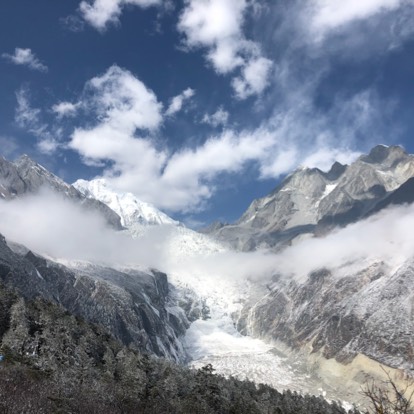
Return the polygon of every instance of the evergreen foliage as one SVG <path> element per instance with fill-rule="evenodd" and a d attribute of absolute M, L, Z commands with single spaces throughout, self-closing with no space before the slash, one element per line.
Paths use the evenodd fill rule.
<path fill-rule="evenodd" d="M 0 412 L 7 414 L 80 413 L 84 414 L 141 413 L 155 414 L 178 413 L 205 414 L 209 413 L 230 414 L 266 413 L 271 414 L 342 414 L 346 411 L 336 403 L 330 404 L 321 397 L 304 396 L 288 391 L 281 393 L 266 385 L 257 386 L 253 383 L 215 375 L 213 367 L 208 365 L 199 370 L 191 370 L 161 359 L 157 359 L 125 347 L 100 328 L 87 323 L 55 305 L 40 299 L 27 301 L 15 293 L 0 286 L 0 333 L 1 345 L 0 352 L 5 358 L 0 364 Z"/>

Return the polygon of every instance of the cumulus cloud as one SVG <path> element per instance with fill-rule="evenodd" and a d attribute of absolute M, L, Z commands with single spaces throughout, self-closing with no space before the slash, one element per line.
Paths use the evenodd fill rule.
<path fill-rule="evenodd" d="M 25 49 L 21 48 L 15 48 L 14 54 L 3 53 L 2 56 L 5 59 L 17 65 L 21 65 L 26 66 L 33 70 L 36 70 L 42 72 L 48 72 L 48 67 L 41 62 L 29 48 Z"/>
<path fill-rule="evenodd" d="M 95 122 L 84 127 L 77 127 L 71 137 L 69 146 L 80 154 L 86 163 L 93 165 L 110 165 L 102 172 L 112 188 L 125 192 L 133 192 L 138 198 L 170 211 L 190 212 L 205 208 L 205 203 L 214 195 L 220 174 L 240 174 L 250 163 L 256 165 L 258 176 L 262 178 L 276 178 L 289 172 L 300 164 L 328 169 L 334 161 L 350 162 L 360 154 L 353 150 L 353 145 L 358 138 L 357 133 L 369 131 L 371 135 L 381 129 L 385 120 L 381 120 L 381 102 L 374 93 L 366 92 L 347 100 L 341 100 L 329 111 L 316 115 L 311 100 L 296 101 L 294 105 L 253 129 L 226 129 L 209 137 L 203 142 L 195 146 L 188 140 L 186 145 L 173 151 L 167 147 L 161 147 L 158 135 L 162 121 L 162 107 L 154 93 L 130 72 L 113 65 L 103 75 L 95 77 L 87 83 L 80 105 Z M 216 114 L 214 122 L 222 121 L 227 116 L 220 109 Z"/>
<path fill-rule="evenodd" d="M 272 66 L 272 62 L 268 59 L 261 57 L 249 61 L 243 68 L 241 75 L 233 79 L 232 84 L 237 98 L 241 99 L 245 99 L 249 96 L 262 93 L 269 84 L 269 77 Z"/>
<path fill-rule="evenodd" d="M 259 44 L 245 38 L 243 31 L 243 26 L 246 14 L 249 9 L 249 3 L 244 0 L 186 0 L 184 9 L 180 17 L 178 28 L 185 36 L 186 45 L 191 48 L 203 48 L 207 50 L 206 57 L 218 74 L 228 74 L 240 67 L 240 74 L 233 82 L 237 98 L 244 99 L 252 95 L 262 93 L 267 85 L 272 65 L 270 60 L 262 56 Z"/>
<path fill-rule="evenodd" d="M 205 114 L 203 117 L 201 122 L 204 123 L 217 127 L 221 125 L 225 126 L 227 124 L 229 116 L 229 112 L 225 111 L 222 107 L 219 107 L 216 112 L 215 112 L 211 114 Z"/>
<path fill-rule="evenodd" d="M 192 88 L 187 88 L 180 94 L 172 98 L 170 104 L 165 113 L 167 116 L 171 116 L 182 110 L 184 102 L 190 99 L 194 96 L 195 92 Z"/>
<path fill-rule="evenodd" d="M 62 101 L 52 106 L 51 111 L 56 114 L 58 118 L 68 117 L 72 117 L 75 116 L 79 108 L 79 103 L 75 104 L 70 102 Z"/>
<path fill-rule="evenodd" d="M 81 14 L 85 21 L 86 21 L 96 29 L 100 31 L 105 31 L 110 24 L 117 24 L 124 8 L 128 6 L 138 6 L 144 8 L 161 4 L 162 0 L 85 0 L 80 3 L 79 9 Z"/>

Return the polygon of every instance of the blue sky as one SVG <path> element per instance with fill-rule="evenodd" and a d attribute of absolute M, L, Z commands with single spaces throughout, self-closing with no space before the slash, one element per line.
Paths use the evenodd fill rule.
<path fill-rule="evenodd" d="M 235 0 L 64 0 L 4 0 L 0 6 L 0 152 L 11 160 L 26 152 L 68 182 L 104 176 L 115 190 L 131 192 L 190 225 L 203 225 L 216 219 L 231 221 L 237 219 L 253 199 L 271 191 L 282 177 L 300 165 L 315 166 L 326 170 L 336 160 L 348 163 L 377 143 L 404 145 L 409 152 L 414 152 L 412 134 L 414 127 L 414 2 L 410 0 L 288 0 L 281 1 Z"/>

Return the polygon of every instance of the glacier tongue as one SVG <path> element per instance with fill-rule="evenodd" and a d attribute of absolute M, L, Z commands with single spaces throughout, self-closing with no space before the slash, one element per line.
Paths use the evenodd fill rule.
<path fill-rule="evenodd" d="M 109 188 L 105 179 L 101 178 L 88 181 L 80 179 L 75 182 L 73 186 L 87 197 L 96 199 L 106 204 L 121 217 L 121 224 L 126 227 L 137 225 L 159 225 L 163 224 L 172 225 L 180 225 L 179 221 L 174 220 L 150 204 L 142 201 L 137 198 L 131 193 L 118 193 Z"/>

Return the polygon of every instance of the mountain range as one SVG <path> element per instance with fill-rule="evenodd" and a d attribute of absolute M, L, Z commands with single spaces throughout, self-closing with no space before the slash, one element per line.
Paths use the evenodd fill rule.
<path fill-rule="evenodd" d="M 80 180 L 70 186 L 25 155 L 13 163 L 0 158 L 0 203 L 12 203 L 16 200 L 29 200 L 28 196 L 48 191 L 94 215 L 101 217 L 114 234 L 156 244 L 162 240 L 162 249 L 158 251 L 154 266 L 67 259 L 27 246 L 5 234 L 0 241 L 0 280 L 2 285 L 28 300 L 41 298 L 90 323 L 97 324 L 126 347 L 181 363 L 190 360 L 186 335 L 191 324 L 198 320 L 214 321 L 219 306 L 241 334 L 261 339 L 275 345 L 279 343 L 293 352 L 306 356 L 321 376 L 360 383 L 366 374 L 381 377 L 380 363 L 386 365 L 395 376 L 410 375 L 414 370 L 414 325 L 412 314 L 414 299 L 414 261 L 408 241 L 397 238 L 411 231 L 403 227 L 398 234 L 387 235 L 388 223 L 400 223 L 399 214 L 407 223 L 414 214 L 409 206 L 414 200 L 414 156 L 406 153 L 402 147 L 378 145 L 348 166 L 335 162 L 329 171 L 302 167 L 283 179 L 269 195 L 253 201 L 237 222 L 230 224 L 216 223 L 199 234 L 129 193 L 123 194 L 112 191 L 104 179 Z M 209 261 L 220 263 L 231 258 L 229 279 L 235 287 L 235 306 L 230 306 L 230 292 L 212 279 L 208 281 Z M 256 259 L 257 266 L 251 266 L 247 277 L 238 274 L 245 260 Z M 382 234 L 382 241 L 392 243 L 382 250 L 367 236 Z M 261 259 L 272 263 L 271 273 L 261 274 Z M 190 277 L 180 275 L 180 269 L 191 263 Z M 7 347 L 18 353 L 18 346 L 9 341 Z M 195 275 L 197 266 L 205 272 L 197 279 Z M 374 247 L 364 246 L 365 234 Z"/>
<path fill-rule="evenodd" d="M 283 180 L 271 193 L 260 199 L 254 200 L 245 212 L 235 224 L 217 225 L 206 232 L 240 250 L 249 251 L 264 248 L 277 249 L 290 244 L 296 240 L 310 235 L 325 234 L 334 227 L 349 224 L 380 210 L 390 204 L 408 202 L 412 200 L 410 191 L 404 191 L 408 180 L 414 176 L 414 157 L 406 153 L 402 147 L 378 145 L 372 149 L 368 155 L 363 155 L 350 165 L 342 165 L 336 161 L 327 173 L 315 168 L 299 168 Z"/>

